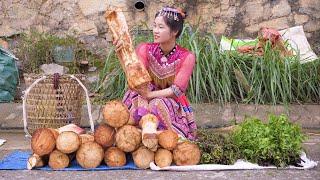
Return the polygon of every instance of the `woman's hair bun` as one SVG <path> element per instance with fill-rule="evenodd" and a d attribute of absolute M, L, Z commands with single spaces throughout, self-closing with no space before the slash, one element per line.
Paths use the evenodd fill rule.
<path fill-rule="evenodd" d="M 186 19 L 187 15 L 188 16 L 186 11 L 185 11 L 181 8 L 176 8 L 176 9 L 182 17 L 184 19 Z"/>

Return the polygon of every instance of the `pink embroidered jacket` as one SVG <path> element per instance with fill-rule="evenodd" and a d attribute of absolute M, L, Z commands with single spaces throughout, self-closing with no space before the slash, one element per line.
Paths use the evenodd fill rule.
<path fill-rule="evenodd" d="M 163 56 L 160 49 L 159 43 L 144 43 L 137 46 L 136 52 L 140 60 L 144 65 L 148 71 L 152 79 L 155 86 L 160 89 L 171 87 L 176 95 L 178 96 L 186 91 L 195 63 L 195 55 L 186 49 L 181 47 L 182 46 L 176 45 L 175 51 L 171 53 L 171 55 L 167 57 L 167 62 L 162 62 L 161 59 Z"/>

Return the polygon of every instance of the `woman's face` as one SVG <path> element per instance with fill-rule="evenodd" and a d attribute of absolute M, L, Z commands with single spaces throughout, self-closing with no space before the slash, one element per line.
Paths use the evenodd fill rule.
<path fill-rule="evenodd" d="M 153 26 L 153 30 L 154 42 L 157 43 L 164 43 L 169 41 L 175 38 L 175 32 L 174 34 L 166 24 L 164 21 L 163 16 L 157 16 L 155 19 Z"/>

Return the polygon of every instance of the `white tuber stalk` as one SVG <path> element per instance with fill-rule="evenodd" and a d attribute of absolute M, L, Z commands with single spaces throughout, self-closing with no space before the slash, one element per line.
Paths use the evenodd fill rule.
<path fill-rule="evenodd" d="M 158 119 L 155 115 L 151 114 L 146 114 L 148 115 L 143 116 L 140 121 L 140 125 L 142 129 L 142 142 L 144 146 L 145 146 L 152 151 L 156 151 L 158 147 L 157 126 L 158 128 L 159 123 Z"/>
<path fill-rule="evenodd" d="M 41 156 L 40 158 L 40 156 L 36 154 L 32 154 L 28 159 L 27 164 L 27 169 L 30 170 L 37 167 L 42 167 L 46 164 L 45 163 L 42 158 Z"/>

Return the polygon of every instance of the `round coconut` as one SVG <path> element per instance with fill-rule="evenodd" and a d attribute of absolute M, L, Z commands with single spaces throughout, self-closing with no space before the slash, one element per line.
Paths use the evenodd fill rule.
<path fill-rule="evenodd" d="M 142 135 L 141 137 L 141 131 L 137 128 L 133 126 L 129 125 L 125 125 L 119 129 L 116 134 L 116 146 L 125 152 L 131 152 L 138 148 L 141 142 Z"/>
<path fill-rule="evenodd" d="M 59 131 L 57 129 L 49 128 L 48 128 L 53 134 L 55 139 L 57 139 L 57 138 L 59 135 Z"/>
<path fill-rule="evenodd" d="M 53 133 L 47 128 L 40 128 L 33 132 L 31 142 L 31 147 L 34 153 L 40 156 L 46 155 L 51 153 L 54 149 L 56 144 L 56 141 Z"/>
<path fill-rule="evenodd" d="M 63 153 L 58 150 L 54 150 L 50 155 L 49 159 L 49 163 L 48 163 L 51 168 L 54 169 L 62 169 L 68 167 L 69 163 L 70 163 L 70 159 L 69 159 L 68 155 L 67 155 Z"/>
<path fill-rule="evenodd" d="M 102 147 L 98 143 L 94 142 L 89 142 L 82 144 L 76 154 L 76 159 L 80 166 L 84 168 L 94 168 L 98 167 L 101 163 L 104 157 L 104 151 Z"/>
<path fill-rule="evenodd" d="M 133 159 L 136 166 L 143 169 L 146 169 L 150 167 L 150 163 L 154 161 L 154 152 L 153 152 L 145 147 L 143 146 L 142 146 L 137 149 L 137 150 L 132 153 Z"/>
<path fill-rule="evenodd" d="M 155 161 L 156 165 L 162 168 L 162 167 L 166 167 L 171 165 L 173 159 L 173 155 L 172 155 L 171 151 L 170 151 L 166 149 L 160 148 L 162 149 L 158 149 L 155 154 Z"/>
<path fill-rule="evenodd" d="M 105 124 L 100 124 L 96 130 L 95 129 L 94 136 L 94 140 L 104 148 L 105 148 L 109 147 L 113 145 L 115 140 L 115 134 L 116 132 L 114 128 L 109 126 Z"/>
<path fill-rule="evenodd" d="M 93 142 L 94 140 L 94 136 L 90 134 L 83 134 L 79 135 L 81 142 L 81 144 L 83 144 L 87 142 Z"/>
<path fill-rule="evenodd" d="M 68 154 L 77 151 L 80 146 L 81 142 L 80 138 L 78 134 L 72 131 L 66 131 L 61 133 L 60 133 L 57 139 L 56 144 L 56 148 L 62 152 Z"/>
<path fill-rule="evenodd" d="M 182 143 L 177 145 L 177 146 L 173 151 L 173 159 L 176 165 L 195 165 L 199 163 L 201 155 L 199 147 L 195 144 L 186 141 Z"/>
<path fill-rule="evenodd" d="M 129 111 L 126 105 L 120 101 L 109 101 L 111 102 L 107 102 L 104 108 L 103 113 L 104 119 L 107 124 L 115 128 L 117 128 L 121 127 L 127 123 L 129 119 L 130 115 Z"/>
<path fill-rule="evenodd" d="M 172 150 L 177 146 L 178 142 L 178 134 L 172 130 L 165 130 L 158 135 L 158 140 L 159 138 L 158 142 L 162 147 L 168 150 Z"/>
<path fill-rule="evenodd" d="M 126 124 L 129 125 L 136 125 L 136 123 L 131 114 L 128 121 Z"/>
<path fill-rule="evenodd" d="M 116 147 L 111 147 L 107 149 L 104 155 L 104 161 L 107 165 L 111 167 L 115 167 L 124 166 L 126 163 L 126 157 L 125 153 L 118 148 Z"/>

